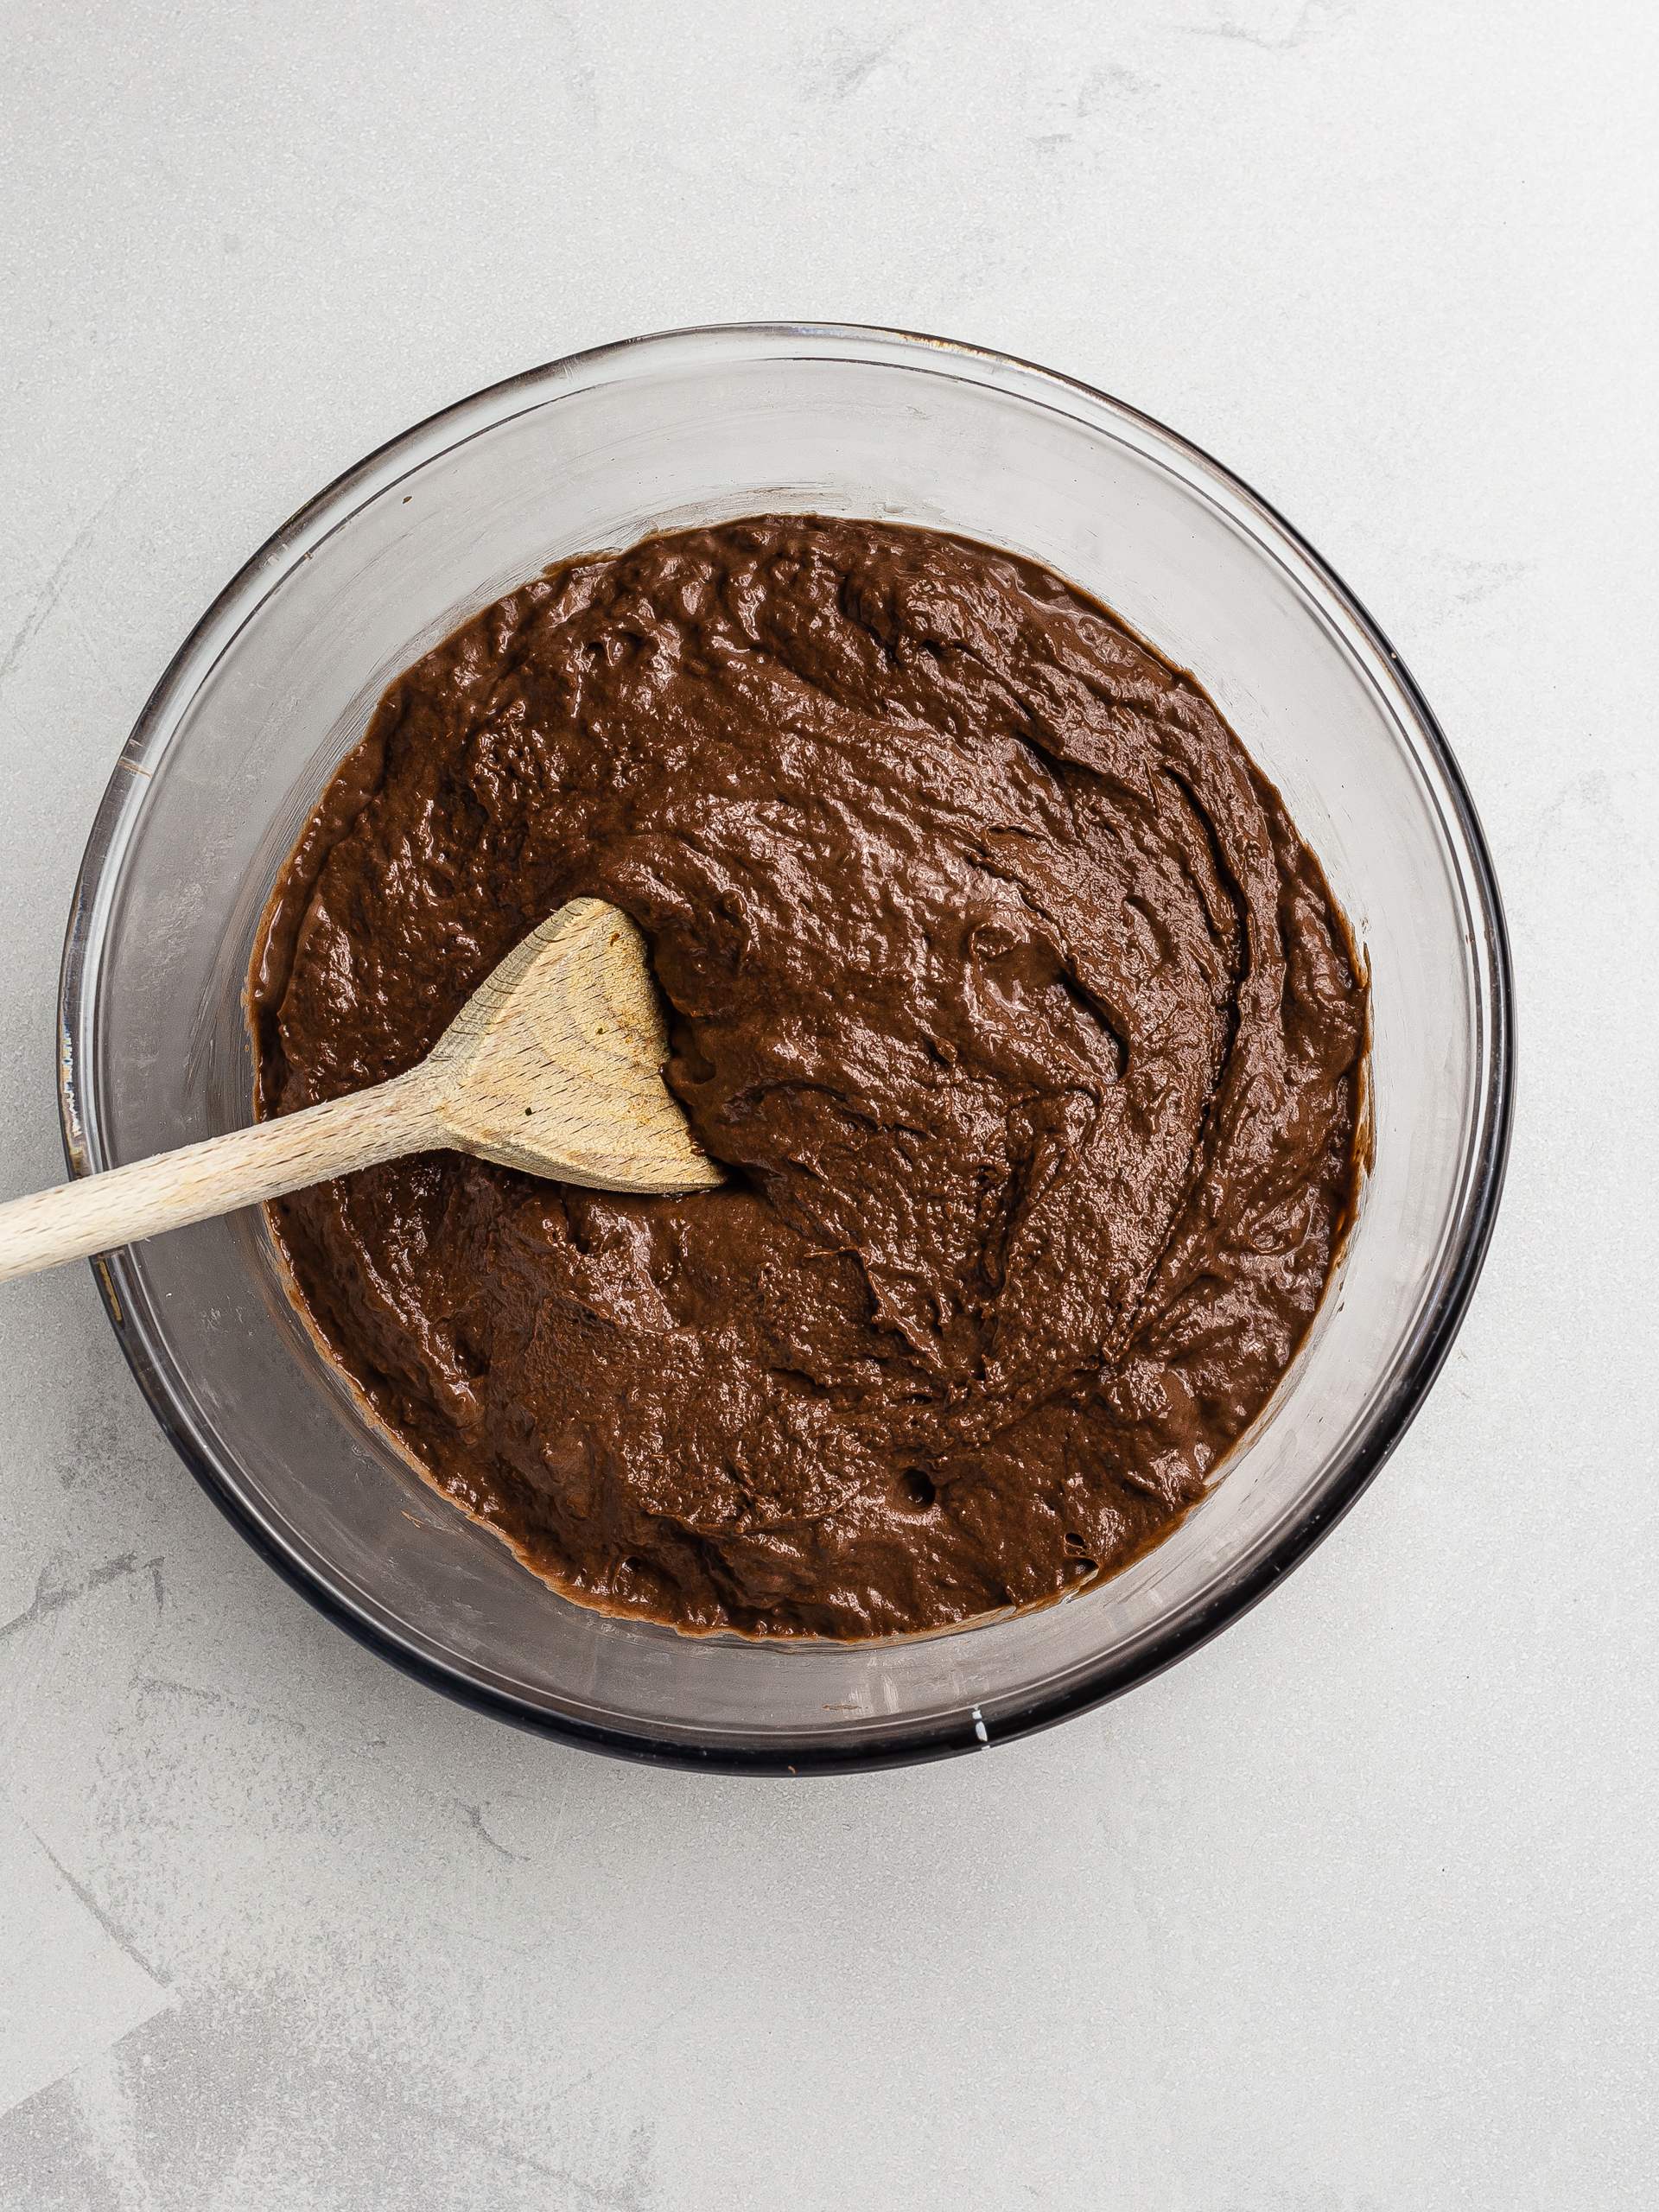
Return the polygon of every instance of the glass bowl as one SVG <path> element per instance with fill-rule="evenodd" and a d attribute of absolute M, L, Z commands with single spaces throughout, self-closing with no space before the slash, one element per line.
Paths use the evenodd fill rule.
<path fill-rule="evenodd" d="M 251 1541 L 334 1619 L 423 1681 L 501 1716 L 575 1742 L 641 1758 L 763 1772 L 868 1766 L 976 1749 L 1092 1707 L 1167 1665 L 1249 1607 L 1332 1525 L 1396 1444 L 1446 1356 L 1474 1285 L 1499 1198 L 1512 1100 L 1511 983 L 1498 892 L 1472 807 L 1435 721 L 1382 635 L 1319 556 L 1237 480 L 1177 435 L 1109 397 L 1019 361 L 924 337 L 861 328 L 775 324 L 703 329 L 640 339 L 532 370 L 411 429 L 323 492 L 265 544 L 208 611 L 162 679 L 123 753 L 92 831 L 67 940 L 61 992 L 61 1113 L 70 1166 L 84 1174 L 246 1123 L 252 1067 L 242 996 L 256 921 L 311 806 L 393 675 L 472 613 L 553 561 L 672 528 L 778 509 L 940 525 L 1036 558 L 1085 588 L 1200 680 L 1287 802 L 1348 913 L 1372 981 L 1371 1165 L 1347 1249 L 1301 1353 L 1202 1502 L 1153 1554 L 1065 1601 L 936 1636 L 864 1645 L 765 1646 L 602 1616 L 557 1598 L 421 1481 L 365 1420 L 289 1305 L 260 1211 L 200 1225 L 93 1262 L 111 1321 L 137 1377 L 181 1455 Z"/>

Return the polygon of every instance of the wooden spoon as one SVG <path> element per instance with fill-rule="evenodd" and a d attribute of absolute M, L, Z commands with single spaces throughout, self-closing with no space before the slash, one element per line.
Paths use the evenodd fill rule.
<path fill-rule="evenodd" d="M 695 1145 L 683 1112 L 661 1080 L 669 1046 L 664 1014 L 636 925 L 612 905 L 579 898 L 531 932 L 483 982 L 420 1067 L 368 1090 L 0 1205 L 0 1281 L 130 1243 L 412 1152 L 449 1147 L 536 1175 L 607 1191 L 681 1192 L 720 1185 L 725 1171 Z"/>

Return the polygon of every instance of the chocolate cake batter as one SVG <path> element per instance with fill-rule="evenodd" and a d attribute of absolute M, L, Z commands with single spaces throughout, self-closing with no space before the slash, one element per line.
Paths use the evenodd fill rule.
<path fill-rule="evenodd" d="M 593 1194 L 443 1152 L 378 1166 L 271 1208 L 300 1300 L 353 1384 L 435 1484 L 570 1597 L 693 1630 L 855 1638 L 933 1628 L 1052 1596 L 1124 1564 L 1170 1529 L 1273 1389 L 1311 1323 L 1351 1204 L 1364 997 L 1342 918 L 1281 803 L 1200 690 L 1055 575 L 958 537 L 869 523 L 769 516 L 568 563 L 492 606 L 397 679 L 321 803 L 269 908 L 251 980 L 262 1112 L 278 1114 L 382 1081 L 417 1064 L 477 985 L 535 924 L 580 893 L 613 901 L 640 924 L 672 1013 L 668 1082 L 729 1185 L 683 1198 Z"/>

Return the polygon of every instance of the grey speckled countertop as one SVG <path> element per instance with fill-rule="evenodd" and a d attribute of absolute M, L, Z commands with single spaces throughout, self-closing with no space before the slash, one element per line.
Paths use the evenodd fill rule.
<path fill-rule="evenodd" d="M 1486 823 L 1509 903 L 1521 1001 L 1521 1103 L 1507 1204 L 1459 1350 L 1397 1458 L 1338 1533 L 1257 1611 L 1151 1688 L 1051 1734 L 942 1768 L 819 1783 L 752 1784 L 630 1770 L 512 1733 L 406 1682 L 324 1623 L 244 1548 L 170 1453 L 130 1381 L 82 1268 L 0 1289 L 0 2202 L 9 2208 L 598 2208 L 1124 2206 L 1136 2212 L 1592 2212 L 1652 2203 L 1659 1482 L 1653 1304 L 1656 855 L 1656 15 L 1631 0 L 1560 9 L 1268 0 L 703 5 L 289 0 L 281 8 L 13 0 L 0 75 L 0 1137 L 7 1193 L 58 1179 L 52 1019 L 60 935 L 86 830 L 124 737 L 177 641 L 231 571 L 311 491 L 410 421 L 520 367 L 621 334 L 696 321 L 792 315 L 898 323 L 1005 347 L 1102 385 L 1178 427 L 1239 470 L 1313 539 L 1389 630 L 1448 728 Z"/>

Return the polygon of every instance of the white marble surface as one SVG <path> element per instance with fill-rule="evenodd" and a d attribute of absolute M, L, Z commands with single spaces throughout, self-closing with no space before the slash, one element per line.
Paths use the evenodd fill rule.
<path fill-rule="evenodd" d="M 1255 1614 L 1153 1687 L 1040 1738 L 941 1768 L 826 1783 L 750 1783 L 632 1770 L 515 1734 L 410 1685 L 326 1624 L 244 1548 L 162 1443 L 79 1268 L 0 1290 L 0 2202 L 10 2207 L 948 2208 L 1069 2203 L 1157 2212 L 1591 2212 L 1653 2203 L 1659 1412 L 1652 1306 L 1656 906 L 1656 16 L 1643 5 L 1299 0 L 849 0 L 833 7 L 289 0 L 281 8 L 11 0 L 0 85 L 3 409 L 0 413 L 0 1188 L 57 1179 L 52 1017 L 60 935 L 85 832 L 124 736 L 178 639 L 231 570 L 310 491 L 412 419 L 518 368 L 620 334 L 695 321 L 791 315 L 894 322 L 1007 347 L 1122 394 L 1225 458 L 1305 530 L 1380 616 L 1442 715 L 1484 816 L 1510 905 L 1522 1011 L 1522 1100 L 1506 1207 L 1459 1349 L 1395 1460 L 1333 1538 Z"/>

